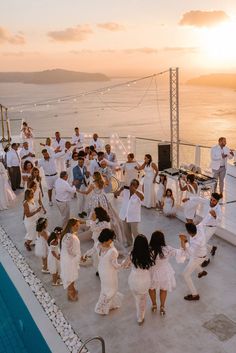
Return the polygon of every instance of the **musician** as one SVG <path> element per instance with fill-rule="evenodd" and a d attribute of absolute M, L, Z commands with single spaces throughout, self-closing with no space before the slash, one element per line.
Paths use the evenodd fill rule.
<path fill-rule="evenodd" d="M 73 168 L 73 183 L 76 187 L 77 191 L 79 190 L 82 191 L 86 191 L 89 183 L 89 174 L 85 165 L 84 164 L 84 158 L 79 156 L 78 161 L 78 165 Z M 86 209 L 86 195 L 82 193 L 77 193 L 78 197 L 78 214 L 80 218 L 84 218 L 87 214 Z"/>
<path fill-rule="evenodd" d="M 216 192 L 218 179 L 219 181 L 219 191 L 221 198 L 223 197 L 224 181 L 224 179 L 226 174 L 227 162 L 227 158 L 232 159 L 234 155 L 233 151 L 226 146 L 226 138 L 224 137 L 220 137 L 218 141 L 218 145 L 213 146 L 211 149 L 211 165 L 213 176 L 216 180 L 215 189 L 214 191 Z"/>
<path fill-rule="evenodd" d="M 112 172 L 110 168 L 109 167 L 108 168 L 107 161 L 103 159 L 100 163 L 100 167 L 98 171 L 99 171 L 106 181 L 107 182 L 106 185 L 107 185 L 104 189 L 105 193 L 110 193 L 112 189 L 111 180 Z"/>
<path fill-rule="evenodd" d="M 104 158 L 108 160 L 108 161 L 113 163 L 117 163 L 117 158 L 115 153 L 113 152 L 111 152 L 111 146 L 110 144 L 106 144 L 105 147 L 105 151 L 106 151 L 104 155 Z"/>

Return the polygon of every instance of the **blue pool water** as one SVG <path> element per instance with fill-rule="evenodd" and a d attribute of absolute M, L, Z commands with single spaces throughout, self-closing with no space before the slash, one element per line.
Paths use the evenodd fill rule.
<path fill-rule="evenodd" d="M 0 262 L 0 353 L 47 353 L 51 352 L 27 308 L 11 280 Z"/>

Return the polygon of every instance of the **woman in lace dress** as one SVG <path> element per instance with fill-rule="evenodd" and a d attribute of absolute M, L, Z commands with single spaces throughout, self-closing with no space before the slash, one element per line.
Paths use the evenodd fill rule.
<path fill-rule="evenodd" d="M 152 311 L 156 312 L 157 308 L 156 295 L 156 290 L 160 290 L 160 314 L 165 316 L 165 303 L 168 291 L 172 291 L 176 285 L 175 277 L 174 275 L 175 273 L 169 261 L 170 257 L 176 257 L 176 262 L 184 262 L 185 258 L 185 254 L 183 249 L 176 249 L 170 246 L 166 246 L 164 234 L 160 231 L 155 231 L 152 235 L 149 245 L 150 251 L 155 264 L 151 269 L 151 284 L 150 288 L 149 293 L 152 303 Z"/>
<path fill-rule="evenodd" d="M 145 315 L 147 298 L 151 283 L 150 268 L 154 265 L 154 261 L 151 259 L 147 238 L 143 235 L 138 235 L 135 239 L 133 248 L 131 252 L 130 257 L 127 261 L 123 266 L 127 268 L 127 265 L 131 264 L 131 272 L 128 280 L 129 286 L 132 292 L 135 299 L 136 308 L 137 314 L 137 319 L 138 325 L 143 325 Z"/>
<path fill-rule="evenodd" d="M 138 179 L 139 177 L 139 171 L 136 169 L 140 166 L 139 165 L 138 162 L 134 159 L 134 155 L 133 153 L 129 153 L 127 156 L 127 160 L 122 166 L 124 178 L 124 185 L 126 186 L 130 186 L 131 181 L 134 179 Z M 135 168 L 136 166 L 137 168 Z"/>
<path fill-rule="evenodd" d="M 123 295 L 118 292 L 118 271 L 121 266 L 117 261 L 118 256 L 118 252 L 114 246 L 113 241 L 115 237 L 114 231 L 109 229 L 103 229 L 101 233 L 98 238 L 97 248 L 99 260 L 98 270 L 101 282 L 101 290 L 100 294 L 99 299 L 95 307 L 95 312 L 102 315 L 107 315 L 110 310 L 118 308 L 121 306 Z"/>
<path fill-rule="evenodd" d="M 66 226 L 62 233 L 61 238 L 61 243 L 60 241 L 61 247 L 60 261 L 61 271 L 61 277 L 64 289 L 67 289 L 67 294 L 68 300 L 73 301 L 78 301 L 78 292 L 75 287 L 75 283 L 78 279 L 79 265 L 81 257 L 80 242 L 77 234 L 80 226 L 79 220 L 73 218 L 68 221 Z"/>
<path fill-rule="evenodd" d="M 78 190 L 78 192 L 87 195 L 91 194 L 88 203 L 88 214 L 90 219 L 96 207 L 100 207 L 104 208 L 107 212 L 110 218 L 111 227 L 114 231 L 116 235 L 116 246 L 120 254 L 125 254 L 125 251 L 123 243 L 123 226 L 121 221 L 117 213 L 112 206 L 107 197 L 104 191 L 106 184 L 103 178 L 99 172 L 95 172 L 93 176 L 93 182 L 89 184 L 89 188 L 85 191 Z"/>
<path fill-rule="evenodd" d="M 10 204 L 16 197 L 9 183 L 7 172 L 2 162 L 0 162 L 0 210 L 4 210 L 8 208 Z"/>
<path fill-rule="evenodd" d="M 144 170 L 145 174 L 143 178 L 143 185 L 144 199 L 142 205 L 146 207 L 147 208 L 151 208 L 156 207 L 156 201 L 155 188 L 156 178 L 158 174 L 158 169 L 156 164 L 152 162 L 152 157 L 150 154 L 146 154 L 144 159 L 144 163 L 140 167 L 136 167 L 137 170 Z"/>
<path fill-rule="evenodd" d="M 27 189 L 27 185 L 28 181 L 31 176 L 32 168 L 33 170 L 33 165 L 31 161 L 26 160 L 23 165 L 22 172 L 21 174 L 22 178 L 23 187 L 26 189 Z"/>
<path fill-rule="evenodd" d="M 179 179 L 179 186 L 181 191 L 186 191 L 186 198 L 183 199 L 184 205 L 184 212 L 186 219 L 187 223 L 193 223 L 193 220 L 195 216 L 198 205 L 198 202 L 196 202 L 195 197 L 198 196 L 198 185 L 193 174 L 188 174 L 186 178 L 186 182 L 184 178 Z M 183 180 L 185 183 L 185 185 L 183 185 Z"/>
<path fill-rule="evenodd" d="M 47 263 L 48 249 L 48 243 L 47 243 L 50 232 L 47 229 L 48 222 L 46 218 L 42 217 L 38 219 L 36 226 L 36 230 L 38 234 L 36 241 L 35 250 L 35 255 L 41 258 L 42 260 L 42 273 L 48 274 L 49 272 Z"/>

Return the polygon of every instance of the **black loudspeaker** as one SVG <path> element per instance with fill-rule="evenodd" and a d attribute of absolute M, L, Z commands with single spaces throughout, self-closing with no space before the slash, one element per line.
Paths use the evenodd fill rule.
<path fill-rule="evenodd" d="M 171 151 L 170 144 L 164 144 L 160 143 L 162 144 L 158 144 L 158 167 L 159 171 L 163 171 L 165 169 L 171 168 Z"/>

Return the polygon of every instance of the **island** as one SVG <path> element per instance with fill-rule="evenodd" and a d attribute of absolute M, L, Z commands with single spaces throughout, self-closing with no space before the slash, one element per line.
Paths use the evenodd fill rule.
<path fill-rule="evenodd" d="M 0 72 L 0 82 L 18 82 L 28 84 L 52 84 L 65 83 L 78 82 L 101 81 L 109 81 L 109 77 L 101 73 L 94 73 L 80 72 L 61 69 L 53 69 L 51 70 L 47 70 L 36 72 Z"/>
<path fill-rule="evenodd" d="M 220 87 L 232 89 L 236 89 L 236 74 L 234 73 L 216 73 L 212 74 L 204 75 L 194 78 L 193 78 L 187 81 L 187 84 L 192 85 L 207 86 L 216 87 Z"/>

